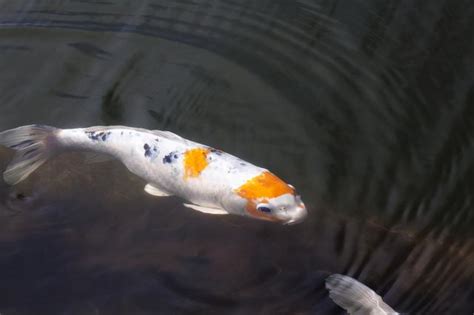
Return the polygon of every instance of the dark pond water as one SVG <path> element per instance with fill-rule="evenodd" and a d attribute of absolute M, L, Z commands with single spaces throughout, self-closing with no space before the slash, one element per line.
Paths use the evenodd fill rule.
<path fill-rule="evenodd" d="M 332 273 L 349 274 L 375 289 L 395 310 L 416 314 L 473 314 L 474 305 L 474 6 L 472 1 L 284 0 L 181 0 L 177 1 L 73 0 L 0 1 L 0 130 L 37 122 L 65 128 L 115 124 L 170 130 L 188 138 L 220 148 L 256 164 L 267 167 L 298 188 L 310 212 L 306 221 L 296 226 L 284 226 L 232 216 L 220 217 L 206 215 L 184 208 L 177 199 L 159 199 L 143 193 L 144 182 L 127 171 L 119 162 L 86 164 L 82 155 L 70 152 L 48 162 L 24 183 L 11 187 L 0 181 L 0 314 L 344 314 L 328 297 L 323 280 Z M 0 151 L 0 166 L 3 171 L 13 153 L 3 147 Z"/>

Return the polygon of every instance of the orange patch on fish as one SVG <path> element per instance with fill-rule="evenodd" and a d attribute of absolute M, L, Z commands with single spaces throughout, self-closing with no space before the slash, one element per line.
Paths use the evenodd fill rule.
<path fill-rule="evenodd" d="M 260 198 L 273 198 L 278 197 L 284 194 L 294 194 L 294 190 L 290 187 L 283 181 L 276 176 L 271 173 L 267 171 L 259 175 L 250 179 L 243 185 L 236 189 L 236 193 L 240 196 L 248 200 L 252 200 Z"/>
<path fill-rule="evenodd" d="M 271 215 L 257 210 L 257 206 L 256 201 L 263 202 L 267 202 L 267 199 L 278 197 L 285 194 L 294 194 L 294 190 L 276 176 L 267 171 L 249 180 L 243 185 L 236 189 L 235 192 L 241 197 L 247 199 L 248 202 L 246 208 L 247 212 L 252 216 L 271 221 L 278 221 L 278 219 Z"/>
<path fill-rule="evenodd" d="M 185 179 L 191 177 L 198 177 L 203 170 L 208 166 L 207 156 L 210 150 L 206 148 L 196 148 L 186 151 L 184 155 L 184 175 Z"/>

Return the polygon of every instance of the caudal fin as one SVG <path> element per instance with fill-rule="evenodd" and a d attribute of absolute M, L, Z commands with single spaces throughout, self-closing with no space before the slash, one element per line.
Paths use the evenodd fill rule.
<path fill-rule="evenodd" d="M 330 298 L 338 305 L 344 309 L 350 314 L 359 314 L 386 315 L 399 314 L 384 302 L 381 297 L 368 287 L 351 277 L 338 274 L 333 274 L 326 279 L 326 287 L 329 291 Z"/>
<path fill-rule="evenodd" d="M 50 157 L 54 154 L 55 145 L 55 133 L 58 129 L 53 127 L 38 125 L 28 125 L 0 132 L 0 145 L 8 147 L 17 151 L 14 157 L 3 174 L 4 179 L 6 183 L 13 185 L 23 180 L 44 163 Z"/>

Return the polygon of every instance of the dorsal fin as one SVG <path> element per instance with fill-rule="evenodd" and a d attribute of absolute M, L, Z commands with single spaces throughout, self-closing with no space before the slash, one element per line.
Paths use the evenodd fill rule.
<path fill-rule="evenodd" d="M 100 131 L 114 129 L 124 129 L 134 131 L 149 133 L 155 134 L 156 135 L 170 140 L 179 141 L 189 141 L 174 133 L 170 131 L 160 130 L 152 130 L 135 127 L 132 127 L 117 125 L 113 126 L 95 126 L 87 128 L 88 130 L 95 131 Z"/>
<path fill-rule="evenodd" d="M 152 133 L 159 136 L 170 140 L 179 141 L 188 141 L 175 133 L 169 131 L 155 130 L 151 130 Z"/>

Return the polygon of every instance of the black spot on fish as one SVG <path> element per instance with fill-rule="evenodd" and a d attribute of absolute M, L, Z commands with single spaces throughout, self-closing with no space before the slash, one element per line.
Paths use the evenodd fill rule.
<path fill-rule="evenodd" d="M 170 155 L 166 155 L 163 159 L 163 163 L 165 164 L 168 163 L 172 163 L 172 160 Z"/>
<path fill-rule="evenodd" d="M 121 135 L 123 135 L 123 131 L 121 131 Z"/>
<path fill-rule="evenodd" d="M 222 155 L 222 151 L 220 150 L 215 149 L 211 149 L 210 152 L 213 153 L 217 154 L 218 155 Z"/>
<path fill-rule="evenodd" d="M 150 146 L 147 144 L 145 144 L 144 147 L 145 152 L 144 155 L 146 157 L 151 157 L 152 155 L 152 151 L 151 153 Z"/>
<path fill-rule="evenodd" d="M 145 153 L 144 154 L 145 157 L 148 157 L 152 159 L 156 158 L 156 157 L 158 153 L 158 148 L 155 146 L 151 147 L 149 144 L 145 143 L 144 146 Z"/>
<path fill-rule="evenodd" d="M 241 162 L 240 165 L 242 166 L 246 166 L 246 163 Z"/>
<path fill-rule="evenodd" d="M 97 132 L 91 131 L 85 131 L 85 133 L 88 137 L 90 139 L 94 141 L 100 140 L 99 139 L 99 138 L 97 134 L 95 133 Z"/>
<path fill-rule="evenodd" d="M 163 162 L 164 164 L 169 163 L 171 163 L 178 158 L 178 154 L 177 156 L 176 152 L 171 152 L 163 158 Z"/>
<path fill-rule="evenodd" d="M 106 132 L 87 131 L 85 131 L 85 132 L 89 139 L 93 140 L 94 141 L 106 141 L 108 137 L 111 133 L 110 131 Z"/>

